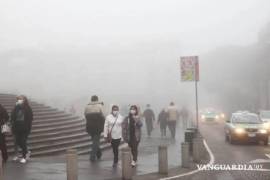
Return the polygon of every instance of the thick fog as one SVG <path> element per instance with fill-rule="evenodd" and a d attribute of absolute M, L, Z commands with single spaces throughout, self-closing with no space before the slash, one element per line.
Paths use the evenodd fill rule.
<path fill-rule="evenodd" d="M 179 62 L 180 56 L 195 55 L 200 56 L 201 76 L 199 84 L 199 96 L 201 106 L 217 106 L 221 108 L 232 103 L 226 96 L 233 101 L 236 90 L 242 98 L 251 97 L 245 104 L 253 103 L 257 97 L 249 87 L 255 86 L 246 79 L 256 80 L 254 76 L 238 78 L 241 71 L 257 74 L 257 70 L 252 68 L 267 51 L 258 38 L 260 34 L 270 21 L 270 0 L 226 0 L 221 1 L 213 0 L 182 0 L 162 1 L 158 0 L 138 1 L 119 1 L 103 0 L 99 1 L 43 0 L 2 0 L 0 4 L 0 74 L 0 91 L 26 95 L 38 101 L 62 108 L 69 107 L 73 105 L 80 109 L 89 101 L 91 95 L 96 94 L 107 104 L 119 104 L 123 106 L 135 103 L 143 106 L 147 103 L 151 104 L 157 109 L 167 106 L 170 101 L 175 101 L 180 106 L 194 107 L 194 84 L 180 82 L 180 67 Z"/>

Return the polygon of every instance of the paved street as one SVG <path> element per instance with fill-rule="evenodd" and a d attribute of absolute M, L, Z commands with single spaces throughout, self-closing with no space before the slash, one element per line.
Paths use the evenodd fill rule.
<path fill-rule="evenodd" d="M 223 123 L 215 124 L 211 124 L 201 124 L 201 131 L 205 138 L 206 138 L 207 142 L 215 157 L 215 164 L 230 164 L 228 165 L 237 164 L 245 164 L 249 165 L 249 162 L 254 162 L 255 164 L 262 165 L 264 169 L 270 169 L 270 159 L 264 154 L 270 154 L 270 146 L 267 147 L 262 145 L 252 144 L 248 143 L 232 145 L 227 142 L 225 142 L 224 131 L 223 129 L 224 125 Z M 185 180 L 270 180 L 270 171 L 266 172 L 258 171 L 203 171 L 191 176 L 180 178 L 178 179 Z"/>
<path fill-rule="evenodd" d="M 139 155 L 138 166 L 136 169 L 136 174 L 139 175 L 158 171 L 158 157 L 157 153 L 158 149 L 158 145 L 168 145 L 169 163 L 170 168 L 176 167 L 181 164 L 180 144 L 183 139 L 183 131 L 178 131 L 177 136 L 175 141 L 169 138 L 169 131 L 166 138 L 161 138 L 158 126 L 154 131 L 152 137 L 148 138 L 145 131 L 145 127 L 143 127 L 143 138 L 139 148 Z M 5 168 L 5 180 L 12 180 L 16 179 L 29 180 L 53 180 L 57 179 L 62 180 L 66 179 L 65 162 L 65 158 L 62 156 L 58 157 L 38 158 L 31 159 L 31 161 L 24 165 L 17 163 L 9 162 Z M 101 180 L 121 177 L 121 163 L 117 169 L 112 169 L 112 154 L 111 150 L 106 150 L 103 155 L 102 160 L 95 163 L 89 163 L 89 155 L 81 156 L 79 158 L 79 180 L 88 180 L 90 179 Z M 178 130 L 183 128 L 179 127 Z"/>

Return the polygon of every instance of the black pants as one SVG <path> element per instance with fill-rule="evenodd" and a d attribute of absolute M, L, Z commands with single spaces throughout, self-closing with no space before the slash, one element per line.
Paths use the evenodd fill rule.
<path fill-rule="evenodd" d="M 114 158 L 114 163 L 118 163 L 118 157 L 119 151 L 119 147 L 121 140 L 122 139 L 112 139 L 111 145 L 113 150 Z"/>
<path fill-rule="evenodd" d="M 27 146 L 28 133 L 22 132 L 17 132 L 15 133 L 16 139 L 16 141 L 18 145 L 22 150 L 22 154 L 23 158 L 26 158 L 26 155 L 28 151 Z"/>
<path fill-rule="evenodd" d="M 176 121 L 169 121 L 168 124 L 169 130 L 170 128 L 172 138 L 175 138 L 176 126 Z"/>
<path fill-rule="evenodd" d="M 8 157 L 7 149 L 5 135 L 1 133 L 0 134 L 0 148 L 2 155 L 2 159 L 4 163 L 7 161 Z"/>
<path fill-rule="evenodd" d="M 147 119 L 145 120 L 146 124 L 146 127 L 148 136 L 151 136 L 151 133 L 153 129 L 153 124 L 152 119 Z"/>
<path fill-rule="evenodd" d="M 128 143 L 130 148 L 131 148 L 131 152 L 133 157 L 133 161 L 137 161 L 138 151 L 138 149 L 139 141 L 134 140 L 132 141 L 131 141 Z"/>
<path fill-rule="evenodd" d="M 98 135 L 93 135 L 91 136 L 92 140 L 92 149 L 90 153 L 90 160 L 95 161 L 97 156 L 99 158 L 100 158 L 102 153 L 100 147 L 100 134 L 96 134 Z"/>

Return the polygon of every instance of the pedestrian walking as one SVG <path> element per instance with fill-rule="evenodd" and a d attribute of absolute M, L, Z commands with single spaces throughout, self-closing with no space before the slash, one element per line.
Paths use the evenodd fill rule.
<path fill-rule="evenodd" d="M 147 104 L 146 108 L 147 107 L 143 114 L 143 116 L 145 120 L 146 128 L 148 136 L 149 138 L 151 135 L 152 130 L 153 132 L 153 123 L 155 120 L 155 115 L 153 110 L 151 109 L 150 104 Z"/>
<path fill-rule="evenodd" d="M 124 119 L 122 116 L 119 112 L 119 108 L 117 105 L 113 105 L 112 107 L 112 111 L 111 112 L 106 118 L 104 126 L 104 137 L 107 142 L 111 144 L 113 151 L 114 156 L 113 167 L 117 167 L 118 161 L 119 147 L 122 137 L 122 124 Z"/>
<path fill-rule="evenodd" d="M 167 109 L 168 117 L 167 121 L 168 119 L 167 123 L 171 133 L 171 137 L 174 139 L 175 139 L 176 127 L 176 122 L 178 121 L 179 117 L 179 113 L 177 108 L 174 103 L 175 102 L 171 102 L 168 108 Z"/>
<path fill-rule="evenodd" d="M 187 108 L 185 107 L 183 107 L 180 112 L 181 119 L 182 123 L 183 130 L 187 129 L 189 117 L 189 112 Z"/>
<path fill-rule="evenodd" d="M 132 164 L 131 162 L 132 167 L 135 167 L 137 163 L 138 149 L 139 144 L 141 139 L 141 131 L 142 123 L 139 115 L 139 111 L 137 106 L 136 105 L 132 105 L 130 108 L 130 110 L 129 114 L 124 120 L 122 126 L 122 132 L 124 141 L 128 144 L 131 149 L 132 155 Z"/>
<path fill-rule="evenodd" d="M 161 137 L 165 137 L 166 135 L 167 122 L 168 116 L 167 111 L 166 113 L 165 109 L 161 109 L 163 110 L 159 113 L 158 120 L 158 124 L 160 124 Z"/>
<path fill-rule="evenodd" d="M 2 153 L 2 157 L 3 163 L 7 163 L 6 162 L 8 159 L 7 147 L 6 142 L 6 137 L 5 137 L 7 132 L 5 131 L 7 130 L 4 130 L 7 125 L 8 119 L 9 121 L 9 116 L 6 109 L 0 104 L 0 125 L 1 129 L 0 136 L 0 149 Z M 0 163 L 2 163 L 1 161 Z"/>
<path fill-rule="evenodd" d="M 103 103 L 101 102 L 99 102 L 98 96 L 95 95 L 91 97 L 91 102 L 86 106 L 84 114 L 86 119 L 86 129 L 87 133 L 91 136 L 92 142 L 92 149 L 90 153 L 90 159 L 92 162 L 96 161 L 96 158 L 99 159 L 101 158 L 102 154 L 100 147 L 100 141 L 101 133 L 103 132 L 105 119 L 103 108 Z"/>
<path fill-rule="evenodd" d="M 28 137 L 31 132 L 33 117 L 33 113 L 26 96 L 21 95 L 17 97 L 17 101 L 15 106 L 11 114 L 12 133 L 13 132 L 14 133 L 17 145 L 21 148 L 22 152 L 21 158 L 19 157 L 15 157 L 20 160 L 21 163 L 26 163 L 28 158 L 30 157 L 29 151 L 28 150 L 27 143 Z"/>

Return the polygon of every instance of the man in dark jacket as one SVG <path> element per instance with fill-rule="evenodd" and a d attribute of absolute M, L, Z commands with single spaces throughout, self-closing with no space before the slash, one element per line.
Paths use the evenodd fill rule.
<path fill-rule="evenodd" d="M 91 101 L 91 103 L 90 103 L 86 106 L 84 116 L 85 114 L 86 122 L 86 130 L 91 137 L 92 139 L 92 150 L 90 154 L 90 159 L 92 162 L 96 160 L 96 156 L 99 160 L 101 158 L 102 154 L 100 147 L 100 136 L 103 131 L 104 127 L 105 118 L 103 110 L 103 103 L 99 102 L 97 96 L 92 96 Z"/>
<path fill-rule="evenodd" d="M 9 118 L 9 116 L 5 108 L 0 104 L 0 125 L 1 129 L 0 134 L 0 149 L 2 153 L 2 159 L 4 163 L 7 161 L 8 157 L 7 148 L 6 143 L 5 134 L 2 133 L 2 126 L 6 123 L 8 122 Z"/>
<path fill-rule="evenodd" d="M 12 130 L 15 136 L 16 140 L 16 142 L 18 145 L 22 150 L 22 159 L 19 161 L 22 163 L 26 163 L 26 156 L 28 152 L 27 144 L 27 140 L 29 135 L 31 131 L 33 118 L 33 113 L 31 108 L 26 97 L 21 95 L 22 96 L 18 96 L 17 99 L 16 105 L 11 114 L 11 116 Z"/>
<path fill-rule="evenodd" d="M 147 130 L 148 137 L 152 136 L 151 135 L 151 133 L 153 129 L 153 123 L 155 120 L 155 115 L 153 111 L 150 107 L 150 103 L 149 105 L 148 103 L 146 107 L 148 108 L 144 111 L 143 116 L 144 116 Z"/>

